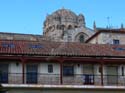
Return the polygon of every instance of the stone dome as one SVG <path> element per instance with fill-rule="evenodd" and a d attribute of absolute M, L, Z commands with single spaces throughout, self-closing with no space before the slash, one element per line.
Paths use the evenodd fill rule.
<path fill-rule="evenodd" d="M 63 9 L 59 9 L 51 14 L 46 16 L 46 20 L 44 22 L 44 35 L 49 37 L 51 36 L 53 40 L 53 38 L 57 39 L 54 37 L 60 38 L 62 39 L 64 34 L 68 32 L 65 31 L 71 30 L 69 31 L 74 30 L 81 27 L 85 27 L 85 22 L 84 15 L 80 14 L 78 15 L 71 11 L 72 10 L 61 8 Z"/>
<path fill-rule="evenodd" d="M 56 11 L 50 16 L 56 17 L 67 18 L 71 18 L 76 19 L 77 17 L 77 15 L 73 12 L 67 9 L 60 9 Z"/>

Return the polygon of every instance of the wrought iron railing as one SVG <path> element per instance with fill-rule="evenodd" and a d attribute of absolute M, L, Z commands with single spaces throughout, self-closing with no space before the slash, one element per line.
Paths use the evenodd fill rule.
<path fill-rule="evenodd" d="M 51 74 L 35 73 L 24 73 L 26 74 L 18 73 L 1 73 L 0 76 L 0 83 L 13 84 L 39 84 L 56 85 L 62 84 L 67 85 L 99 85 L 99 86 L 103 84 L 105 87 L 105 85 L 108 86 L 125 86 L 125 76 L 119 75 L 103 75 L 103 78 L 101 75 L 85 74 L 75 74 L 71 76 L 72 75 L 68 76 L 64 76 L 59 74 Z"/>

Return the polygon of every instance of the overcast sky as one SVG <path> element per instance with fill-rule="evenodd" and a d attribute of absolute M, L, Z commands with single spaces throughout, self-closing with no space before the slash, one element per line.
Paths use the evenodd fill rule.
<path fill-rule="evenodd" d="M 45 20 L 47 14 L 50 14 L 55 11 L 62 8 L 63 7 L 71 10 L 77 14 L 81 13 L 85 16 L 86 22 L 86 26 L 90 28 L 93 28 L 93 22 L 95 19 L 97 27 L 106 27 L 107 25 L 111 25 L 109 26 L 116 28 L 120 27 L 121 23 L 125 24 L 125 0 L 0 0 L 0 32 L 8 32 L 32 34 L 42 34 L 43 21 Z"/>

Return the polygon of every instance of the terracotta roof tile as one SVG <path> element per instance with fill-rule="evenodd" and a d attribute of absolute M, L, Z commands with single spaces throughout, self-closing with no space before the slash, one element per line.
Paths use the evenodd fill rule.
<path fill-rule="evenodd" d="M 39 42 L 23 41 L 7 41 L 1 40 L 0 43 L 0 54 L 13 55 L 13 54 L 22 55 L 39 55 L 44 56 L 48 55 L 53 56 L 53 55 L 60 56 L 118 56 L 118 57 L 120 56 L 125 57 L 125 45 L 116 45 L 102 44 L 98 45 L 100 44 L 90 44 L 74 43 L 69 42 L 71 43 L 62 42 L 64 43 L 58 42 L 47 42 L 43 41 Z M 14 44 L 14 47 L 4 47 L 3 48 L 2 43 L 13 44 Z M 28 45 L 39 45 L 43 47 L 33 48 Z"/>

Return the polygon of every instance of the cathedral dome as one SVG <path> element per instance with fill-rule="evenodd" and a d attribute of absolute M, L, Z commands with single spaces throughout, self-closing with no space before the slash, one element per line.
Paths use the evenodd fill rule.
<path fill-rule="evenodd" d="M 56 11 L 51 15 L 54 17 L 69 18 L 76 19 L 77 17 L 77 15 L 71 11 L 67 9 L 60 9 Z"/>
<path fill-rule="evenodd" d="M 56 40 L 60 38 L 60 39 L 64 38 L 64 36 L 67 32 L 68 30 L 72 31 L 76 31 L 76 29 L 83 27 L 85 27 L 85 20 L 84 15 L 80 14 L 78 15 L 71 11 L 72 10 L 61 8 L 63 9 L 59 9 L 51 14 L 46 16 L 46 20 L 44 22 L 44 35 L 49 37 L 53 37 L 50 39 L 54 39 Z"/>

